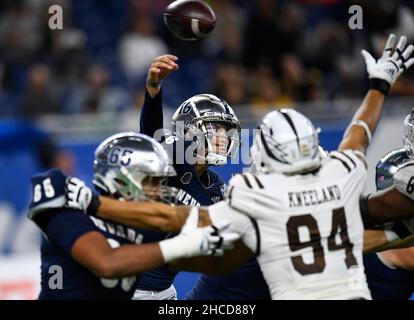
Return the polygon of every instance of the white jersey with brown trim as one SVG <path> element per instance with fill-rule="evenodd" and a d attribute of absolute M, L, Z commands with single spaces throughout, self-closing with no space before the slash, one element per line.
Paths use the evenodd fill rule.
<path fill-rule="evenodd" d="M 359 199 L 364 189 L 367 175 L 365 163 L 351 149 L 340 152 L 331 152 L 323 162 L 319 170 L 308 174 L 297 175 L 269 174 L 246 174 L 234 176 L 230 181 L 227 202 L 212 206 L 209 210 L 215 220 L 220 214 L 232 220 L 234 230 L 240 232 L 245 243 L 253 251 L 257 251 L 259 264 L 274 299 L 371 299 L 370 293 L 366 283 L 362 258 L 363 242 L 363 225 L 359 208 Z M 240 212 L 249 217 L 253 223 L 249 219 L 241 218 Z"/>

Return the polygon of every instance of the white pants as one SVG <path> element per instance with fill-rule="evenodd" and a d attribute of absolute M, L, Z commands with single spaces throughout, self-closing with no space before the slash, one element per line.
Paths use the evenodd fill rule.
<path fill-rule="evenodd" d="M 160 291 L 156 291 L 144 290 L 136 289 L 133 296 L 132 300 L 177 300 L 177 293 L 175 288 L 172 284 L 170 287 L 164 290 Z"/>

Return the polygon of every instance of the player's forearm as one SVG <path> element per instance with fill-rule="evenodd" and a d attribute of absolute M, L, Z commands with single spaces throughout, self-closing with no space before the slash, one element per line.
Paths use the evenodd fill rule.
<path fill-rule="evenodd" d="M 383 251 L 392 249 L 405 248 L 410 247 L 414 245 L 414 235 L 411 235 L 405 238 L 401 239 L 398 236 L 394 231 L 390 230 L 371 230 L 369 229 L 364 231 L 364 253 Z"/>
<path fill-rule="evenodd" d="M 101 272 L 103 272 L 105 278 L 119 278 L 139 274 L 164 264 L 164 259 L 160 247 L 158 243 L 149 243 L 151 244 L 129 245 L 124 245 L 112 251 L 105 259 L 102 263 L 104 264 Z"/>
<path fill-rule="evenodd" d="M 378 248 L 377 247 L 377 251 L 381 251 L 393 249 L 397 249 L 410 247 L 414 245 L 414 235 L 411 235 L 403 239 L 397 239 L 393 241 L 389 242 Z"/>
<path fill-rule="evenodd" d="M 72 246 L 71 251 L 72 257 L 79 263 L 99 277 L 106 278 L 116 278 L 134 275 L 148 270 L 163 264 L 164 262 L 164 256 L 158 243 L 131 245 L 124 245 L 114 249 L 108 243 L 107 239 L 98 231 L 92 231 L 83 235 L 76 240 Z"/>
<path fill-rule="evenodd" d="M 367 124 L 372 134 L 374 134 L 382 114 L 383 106 L 385 98 L 384 94 L 377 90 L 371 89 L 367 93 L 361 105 L 356 112 L 354 116 L 354 119 L 362 120 Z"/>
<path fill-rule="evenodd" d="M 157 87 L 149 86 L 147 83 L 146 88 L 146 89 L 151 98 L 153 98 L 159 94 L 161 89 L 161 87 Z"/>
<path fill-rule="evenodd" d="M 399 192 L 395 187 L 393 187 L 377 193 L 370 196 L 368 200 L 367 211 L 368 216 L 373 222 L 378 223 L 382 223 L 392 221 L 405 219 L 409 218 L 414 217 L 414 201 L 413 201 Z"/>
<path fill-rule="evenodd" d="M 164 231 L 168 232 L 172 231 L 176 231 L 180 229 L 183 223 L 177 218 L 174 207 L 162 203 L 154 202 L 123 202 L 106 197 L 100 197 L 101 205 L 99 206 L 97 216 L 106 219 L 128 225 L 134 227 L 139 227 Z"/>
<path fill-rule="evenodd" d="M 414 271 L 414 247 L 410 247 L 408 248 L 404 248 L 392 250 L 388 250 L 381 253 L 383 259 L 389 264 L 395 267 L 411 271 Z"/>
<path fill-rule="evenodd" d="M 365 154 L 367 148 L 369 144 L 368 134 L 362 126 L 358 125 L 353 125 L 358 119 L 366 124 L 371 135 L 375 132 L 383 110 L 384 94 L 377 90 L 370 89 L 367 93 L 361 105 L 355 113 L 350 125 L 346 132 L 343 140 L 338 149 L 341 150 L 347 149 L 358 150 Z"/>
<path fill-rule="evenodd" d="M 363 252 L 366 253 L 374 252 L 379 251 L 379 249 L 387 244 L 388 242 L 387 238 L 385 234 L 384 230 L 371 230 L 369 229 L 364 231 Z"/>
<path fill-rule="evenodd" d="M 140 117 L 140 132 L 152 137 L 154 136 L 154 134 L 158 129 L 162 129 L 163 125 L 162 95 L 161 90 L 154 96 L 152 97 L 150 92 L 147 89 L 143 106 L 141 110 Z"/>
<path fill-rule="evenodd" d="M 190 212 L 192 207 L 188 206 L 177 206 L 173 209 L 177 218 L 177 227 L 181 228 L 184 224 Z M 204 227 L 212 224 L 212 222 L 210 218 L 209 213 L 207 208 L 200 208 L 199 211 L 199 220 L 198 227 Z"/>

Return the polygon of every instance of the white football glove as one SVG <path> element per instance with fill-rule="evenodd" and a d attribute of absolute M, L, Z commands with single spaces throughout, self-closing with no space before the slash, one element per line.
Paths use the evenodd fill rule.
<path fill-rule="evenodd" d="M 381 57 L 376 61 L 371 54 L 364 50 L 361 51 L 366 63 L 368 75 L 370 79 L 380 79 L 386 81 L 391 86 L 393 85 L 400 74 L 411 66 L 414 62 L 414 58 L 409 58 L 414 50 L 414 46 L 411 44 L 406 48 L 407 36 L 401 36 L 396 47 L 394 49 L 395 39 L 395 35 L 391 34 L 388 39 Z"/>
<path fill-rule="evenodd" d="M 223 255 L 224 251 L 232 248 L 232 243 L 241 237 L 236 233 L 225 232 L 224 230 L 229 226 L 229 222 L 224 222 L 219 226 L 210 226 L 198 228 L 198 208 L 193 208 L 190 213 L 180 233 L 174 238 L 164 240 L 159 242 L 162 254 L 166 263 L 181 258 L 187 258 L 199 256 L 218 255 Z"/>
<path fill-rule="evenodd" d="M 66 180 L 66 206 L 70 208 L 80 210 L 86 213 L 90 204 L 92 200 L 92 190 L 87 186 L 86 186 L 85 182 L 75 177 L 71 177 Z"/>

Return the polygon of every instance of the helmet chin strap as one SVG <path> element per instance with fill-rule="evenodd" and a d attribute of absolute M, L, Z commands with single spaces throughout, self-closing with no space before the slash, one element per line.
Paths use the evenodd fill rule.
<path fill-rule="evenodd" d="M 211 165 L 219 166 L 224 165 L 227 163 L 227 156 L 220 155 L 216 153 L 208 152 L 205 158 L 206 162 Z"/>

